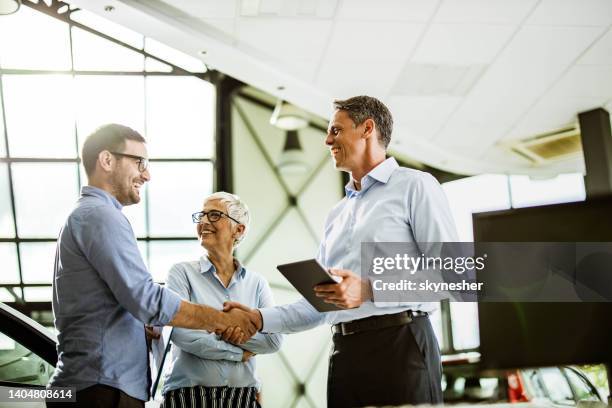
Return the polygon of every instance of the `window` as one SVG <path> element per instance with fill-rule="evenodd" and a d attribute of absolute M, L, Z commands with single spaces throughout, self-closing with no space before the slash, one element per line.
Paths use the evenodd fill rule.
<path fill-rule="evenodd" d="M 53 373 L 54 367 L 49 364 L 37 355 L 16 341 L 0 332 L 0 362 L 0 382 L 10 382 L 31 385 L 36 385 L 45 386 Z"/>
<path fill-rule="evenodd" d="M 550 400 L 557 403 L 573 405 L 574 400 L 572 391 L 566 379 L 561 372 L 559 368 L 555 367 L 543 368 L 539 370 L 543 382 L 548 393 Z"/>
<path fill-rule="evenodd" d="M 36 302 L 50 302 L 56 239 L 87 178 L 79 160 L 80 150 L 87 136 L 103 123 L 120 123 L 133 128 L 147 138 L 152 179 L 142 191 L 142 201 L 137 205 L 125 207 L 123 211 L 133 227 L 146 265 L 154 266 L 154 280 L 163 281 L 172 263 L 195 258 L 200 254 L 190 214 L 199 209 L 203 198 L 213 190 L 213 167 L 216 88 L 207 80 L 206 67 L 199 59 L 184 54 L 84 10 L 71 10 L 59 14 L 49 2 L 24 2 L 18 13 L 3 17 L 0 27 L 0 259 L 3 268 L 0 277 L 0 300 L 6 302 L 21 300 Z M 2 40 L 19 38 L 19 42 Z"/>

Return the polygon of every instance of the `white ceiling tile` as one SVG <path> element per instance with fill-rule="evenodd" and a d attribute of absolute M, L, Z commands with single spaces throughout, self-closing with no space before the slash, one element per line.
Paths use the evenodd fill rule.
<path fill-rule="evenodd" d="M 324 50 L 331 27 L 332 22 L 312 19 L 302 19 L 256 18 L 242 18 L 238 20 L 236 35 L 240 42 L 277 58 L 287 60 L 297 58 L 311 58 L 317 61 Z"/>
<path fill-rule="evenodd" d="M 215 0 L 158 0 L 181 12 L 176 15 L 180 16 L 184 13 L 196 18 L 234 18 L 236 15 L 236 0 L 225 0 L 221 1 Z"/>
<path fill-rule="evenodd" d="M 481 65 L 448 65 L 425 64 L 409 63 L 404 68 L 398 78 L 391 92 L 393 95 L 416 96 L 462 96 L 467 95 L 484 71 L 486 67 Z"/>
<path fill-rule="evenodd" d="M 576 97 L 581 97 L 596 98 L 600 99 L 602 104 L 606 101 L 612 98 L 612 65 L 605 66 L 597 65 L 578 65 L 571 68 L 555 86 L 550 92 L 555 98 Z"/>
<path fill-rule="evenodd" d="M 430 138 L 436 133 L 458 105 L 463 98 L 448 96 L 392 96 L 388 98 L 388 105 L 391 112 L 398 113 L 394 115 L 394 122 L 399 126 L 408 130 L 407 134 L 394 135 L 393 136 L 402 140 L 410 135 L 417 135 L 422 138 Z"/>
<path fill-rule="evenodd" d="M 580 64 L 593 64 L 612 65 L 612 29 L 609 29 L 606 34 L 595 43 L 591 47 L 582 57 L 578 62 Z"/>
<path fill-rule="evenodd" d="M 456 24 L 433 24 L 427 31 L 423 39 L 420 43 L 411 61 L 421 63 L 466 65 L 475 64 L 486 64 L 490 63 L 508 40 L 516 28 L 510 25 Z"/>
<path fill-rule="evenodd" d="M 442 146 L 455 144 L 472 146 L 475 154 L 479 154 L 505 135 L 549 87 L 554 83 L 573 61 L 601 32 L 601 28 L 574 27 L 532 26 L 522 29 L 509 46 L 483 76 L 466 100 L 457 110 L 435 138 L 436 143 Z"/>
<path fill-rule="evenodd" d="M 536 25 L 572 25 L 595 26 L 606 26 L 612 23 L 612 1 L 608 0 L 542 0 L 526 23 Z"/>
<path fill-rule="evenodd" d="M 538 102 L 529 112 L 502 140 L 507 141 L 532 137 L 539 134 L 556 130 L 576 122 L 578 113 L 590 110 L 601 106 L 601 99 L 597 98 L 583 97 L 570 97 L 560 98 L 554 95 L 549 95 Z"/>
<path fill-rule="evenodd" d="M 494 24 L 518 24 L 530 11 L 538 0 L 446 0 L 443 1 L 434 18 L 434 23 L 471 23 Z"/>
<path fill-rule="evenodd" d="M 334 60 L 327 60 L 320 68 L 317 77 L 316 83 L 320 88 L 324 89 L 335 98 L 343 98 L 357 95 L 364 94 L 384 99 L 395 82 L 401 68 L 398 64 L 383 64 L 371 60 L 355 61 L 348 64 L 339 63 Z"/>
<path fill-rule="evenodd" d="M 338 19 L 349 20 L 382 21 L 401 21 L 424 22 L 428 21 L 435 10 L 439 1 L 437 0 L 377 0 L 375 3 L 370 0 L 345 0 L 341 4 L 338 14 Z M 362 26 L 362 30 L 372 32 L 369 28 Z"/>
<path fill-rule="evenodd" d="M 383 23 L 379 22 L 372 22 L 367 24 L 368 29 L 365 31 L 363 22 L 342 21 L 336 23 L 327 51 L 325 59 L 330 59 L 339 64 L 345 61 L 364 60 L 368 58 L 382 62 L 391 61 L 405 61 L 411 53 L 417 42 L 425 25 L 421 24 L 390 22 Z M 374 70 L 371 74 L 376 75 Z"/>

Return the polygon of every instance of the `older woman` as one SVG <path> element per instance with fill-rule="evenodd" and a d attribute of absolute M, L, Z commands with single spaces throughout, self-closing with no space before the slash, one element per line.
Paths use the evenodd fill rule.
<path fill-rule="evenodd" d="M 205 331 L 175 328 L 171 337 L 173 344 L 170 367 L 165 377 L 163 390 L 165 407 L 199 407 L 203 406 L 232 407 L 260 407 L 256 399 L 260 386 L 255 374 L 255 354 L 274 353 L 280 348 L 282 337 L 277 334 L 270 335 L 259 333 L 239 347 L 224 341 L 214 334 Z M 254 308 L 259 308 L 273 305 L 272 295 L 268 283 L 262 276 L 245 268 L 233 256 L 233 251 L 246 235 L 249 223 L 249 210 L 238 196 L 223 192 L 217 192 L 204 199 L 203 210 L 192 215 L 193 220 L 197 225 L 197 236 L 205 252 L 199 260 L 179 263 L 170 268 L 166 286 L 190 301 L 222 309 L 224 301 L 236 301 Z"/>

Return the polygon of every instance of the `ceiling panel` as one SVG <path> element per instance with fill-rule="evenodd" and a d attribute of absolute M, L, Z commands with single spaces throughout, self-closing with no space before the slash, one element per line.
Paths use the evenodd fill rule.
<path fill-rule="evenodd" d="M 572 25 L 595 26 L 606 26 L 612 23 L 612 1 L 608 0 L 542 0 L 526 22 L 527 24 L 540 25 Z"/>
<path fill-rule="evenodd" d="M 585 97 L 561 97 L 551 94 L 538 102 L 529 112 L 504 138 L 504 140 L 511 140 L 527 138 L 535 135 L 556 130 L 576 122 L 578 113 L 596 108 L 601 106 L 601 98 Z"/>
<path fill-rule="evenodd" d="M 602 106 L 612 95 L 612 65 L 578 65 L 571 68 L 555 86 L 551 92 L 557 97 L 585 97 L 600 98 Z"/>
<path fill-rule="evenodd" d="M 400 63 L 406 61 L 413 50 L 425 26 L 421 24 L 390 22 L 370 22 L 366 31 L 362 22 L 346 21 L 336 23 L 324 60 L 330 60 L 334 63 L 341 61 L 367 60 L 368 59 L 387 62 L 391 61 Z"/>
<path fill-rule="evenodd" d="M 420 43 L 411 61 L 422 63 L 433 63 L 462 65 L 475 64 L 489 64 L 506 43 L 518 27 L 509 25 L 457 24 L 434 24 L 427 31 L 423 39 Z"/>
<path fill-rule="evenodd" d="M 436 138 L 438 142 L 452 145 L 458 141 L 457 136 L 461 135 L 460 144 L 473 146 L 473 154 L 478 154 L 504 135 L 512 126 L 562 74 L 568 67 L 593 40 L 601 32 L 601 28 L 567 27 L 527 27 L 521 30 L 506 49 L 477 84 L 472 93 L 466 101 L 456 112 Z"/>
<path fill-rule="evenodd" d="M 402 115 L 394 115 L 394 122 L 409 130 L 409 134 L 423 138 L 430 138 L 437 132 L 449 116 L 456 108 L 462 99 L 461 97 L 443 96 L 428 96 L 400 97 L 394 96 L 389 99 L 389 107 L 392 112 L 402 112 Z M 407 136 L 397 134 L 398 139 Z"/>
<path fill-rule="evenodd" d="M 578 62 L 580 64 L 593 64 L 612 65 L 612 28 L 607 31 L 605 35 L 599 39 L 596 43 L 591 46 L 586 53 L 582 56 Z"/>
<path fill-rule="evenodd" d="M 178 11 L 174 16 L 181 16 L 187 14 L 192 17 L 205 19 L 203 18 L 234 18 L 237 12 L 236 9 L 237 0 L 225 0 L 221 1 L 215 0 L 157 0 L 164 3 L 165 3 Z"/>
<path fill-rule="evenodd" d="M 379 0 L 374 3 L 370 0 L 351 0 L 342 2 L 338 14 L 338 19 L 355 20 L 380 21 L 403 21 L 424 22 L 428 21 L 436 9 L 439 2 L 438 0 Z M 362 31 L 370 31 L 364 29 Z"/>
<path fill-rule="evenodd" d="M 440 7 L 433 21 L 437 23 L 445 23 L 449 22 L 458 23 L 474 23 L 497 24 L 518 24 L 530 11 L 537 2 L 536 0 L 445 0 Z"/>
<path fill-rule="evenodd" d="M 237 23 L 236 34 L 239 41 L 265 53 L 280 59 L 288 59 L 308 57 L 317 60 L 324 50 L 332 24 L 331 21 L 307 19 L 253 18 L 240 18 Z"/>
<path fill-rule="evenodd" d="M 386 64 L 373 60 L 352 61 L 346 64 L 338 63 L 333 58 L 327 60 L 319 70 L 317 77 L 316 85 L 324 89 L 328 90 L 332 98 L 345 98 L 357 95 L 361 95 L 365 94 L 380 98 L 384 100 L 395 82 L 401 70 L 401 66 L 392 64 Z"/>

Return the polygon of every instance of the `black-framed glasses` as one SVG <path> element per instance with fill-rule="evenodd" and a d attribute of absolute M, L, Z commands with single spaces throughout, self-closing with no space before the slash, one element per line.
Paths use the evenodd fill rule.
<path fill-rule="evenodd" d="M 149 163 L 149 159 L 139 156 L 123 153 L 110 151 L 111 154 L 118 156 L 130 158 L 138 160 L 138 169 L 141 173 L 145 171 L 148 167 Z"/>
<path fill-rule="evenodd" d="M 192 220 L 195 224 L 200 223 L 204 216 L 208 217 L 209 222 L 213 223 L 219 221 L 223 216 L 237 223 L 238 224 L 242 224 L 238 221 L 227 214 L 217 210 L 211 210 L 209 211 L 205 211 L 197 212 L 192 214 Z"/>

